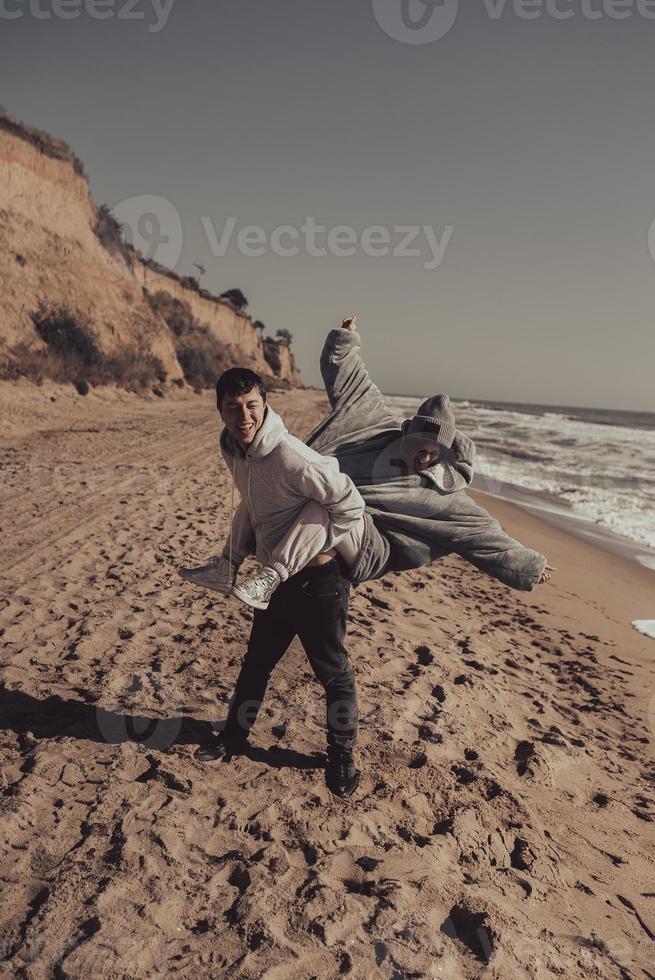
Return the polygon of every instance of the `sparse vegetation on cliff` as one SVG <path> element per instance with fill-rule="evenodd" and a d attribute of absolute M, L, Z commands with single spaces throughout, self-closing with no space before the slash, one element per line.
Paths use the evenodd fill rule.
<path fill-rule="evenodd" d="M 83 163 L 63 140 L 56 139 L 47 133 L 25 125 L 6 113 L 0 113 L 0 130 L 4 130 L 30 143 L 42 153 L 54 159 L 62 160 L 71 164 L 77 174 L 86 178 Z"/>
<path fill-rule="evenodd" d="M 220 294 L 219 299 L 229 303 L 231 305 L 238 311 L 244 311 L 248 306 L 248 300 L 239 288 L 232 288 Z"/>
<path fill-rule="evenodd" d="M 121 226 L 108 205 L 103 203 L 97 210 L 97 218 L 95 232 L 101 244 L 111 255 L 121 255 L 129 263 L 132 248 L 124 240 Z"/>
<path fill-rule="evenodd" d="M 229 345 L 222 344 L 210 336 L 206 328 L 196 320 L 188 303 L 161 290 L 153 294 L 144 292 L 152 311 L 162 317 L 172 334 L 178 359 L 187 382 L 197 391 L 213 387 L 219 374 L 234 362 L 234 353 Z"/>
<path fill-rule="evenodd" d="M 23 376 L 38 384 L 46 378 L 62 383 L 73 383 L 82 394 L 88 392 L 88 385 L 116 384 L 131 390 L 141 390 L 164 380 L 166 376 L 162 364 L 157 358 L 134 347 L 108 355 L 101 351 L 94 337 L 91 323 L 85 315 L 66 307 L 48 308 L 42 304 L 32 315 L 34 326 L 45 347 L 38 350 L 26 344 L 21 345 L 4 359 L 1 371 L 3 379 L 11 381 Z"/>
<path fill-rule="evenodd" d="M 276 338 L 279 338 L 279 342 L 284 343 L 288 347 L 290 347 L 293 337 L 289 330 L 285 328 L 281 328 L 276 331 Z"/>
<path fill-rule="evenodd" d="M 271 369 L 275 375 L 281 375 L 282 365 L 279 350 L 279 344 L 272 337 L 266 337 L 262 342 L 264 356 Z"/>
<path fill-rule="evenodd" d="M 189 304 L 172 296 L 163 290 L 151 294 L 145 291 L 146 298 L 153 312 L 162 317 L 173 334 L 178 337 L 200 326 L 191 312 Z"/>
<path fill-rule="evenodd" d="M 137 389 L 149 385 L 164 395 L 172 383 L 183 388 L 187 380 L 196 390 L 214 383 L 216 374 L 234 364 L 246 364 L 268 379 L 292 384 L 300 382 L 293 360 L 281 344 L 262 345 L 263 323 L 253 324 L 247 312 L 248 300 L 240 289 L 229 289 L 220 297 L 199 286 L 206 270 L 197 261 L 193 275 L 184 276 L 142 257 L 124 235 L 125 229 L 108 204 L 97 206 L 90 196 L 82 165 L 65 143 L 11 118 L 0 109 L 0 296 L 4 308 L 0 343 L 0 381 L 24 378 L 74 384 L 82 392 L 89 385 L 112 383 Z M 160 295 L 153 304 L 146 292 Z"/>
<path fill-rule="evenodd" d="M 221 363 L 220 368 L 216 366 L 216 359 L 207 350 L 189 345 L 185 345 L 178 350 L 178 360 L 182 367 L 186 381 L 197 391 L 207 388 L 213 388 L 219 375 L 227 367 Z"/>

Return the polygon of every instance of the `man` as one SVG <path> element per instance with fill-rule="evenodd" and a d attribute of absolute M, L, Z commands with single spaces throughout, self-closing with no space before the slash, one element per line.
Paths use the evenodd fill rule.
<path fill-rule="evenodd" d="M 204 762 L 247 752 L 249 733 L 259 711 L 272 671 L 298 634 L 315 676 L 324 687 L 327 706 L 328 757 L 327 784 L 337 796 L 350 796 L 360 782 L 353 756 L 357 733 L 357 708 L 355 682 L 345 643 L 350 583 L 333 546 L 361 520 L 365 504 L 349 478 L 340 472 L 335 459 L 324 457 L 288 433 L 280 418 L 266 402 L 266 393 L 260 378 L 251 370 L 236 368 L 223 372 L 217 383 L 217 406 L 225 427 L 219 444 L 242 496 L 223 553 L 201 569 L 182 570 L 184 579 L 227 593 L 233 588 L 238 566 L 251 553 L 276 571 L 277 581 L 255 583 L 259 596 L 248 645 L 223 731 L 212 746 L 198 750 L 198 757 Z M 275 558 L 277 544 L 298 520 L 308 500 L 315 500 L 327 510 L 330 521 L 324 550 L 297 573 L 286 575 L 285 562 Z"/>

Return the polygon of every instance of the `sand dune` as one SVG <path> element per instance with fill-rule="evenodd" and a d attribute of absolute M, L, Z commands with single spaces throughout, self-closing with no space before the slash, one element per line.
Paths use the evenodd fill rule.
<path fill-rule="evenodd" d="M 6 385 L 2 397 L 12 400 L 2 450 L 2 688 L 2 975 L 27 977 L 164 976 L 265 978 L 352 977 L 655 977 L 655 810 L 653 641 L 630 627 L 652 595 L 653 573 L 578 542 L 507 505 L 490 503 L 511 532 L 547 552 L 560 569 L 554 584 L 528 595 L 514 593 L 455 559 L 358 587 L 351 600 L 350 650 L 360 689 L 362 787 L 351 802 L 337 802 L 323 785 L 323 699 L 296 642 L 278 669 L 255 734 L 252 757 L 201 765 L 193 753 L 224 715 L 252 619 L 245 607 L 182 584 L 174 570 L 185 558 L 210 554 L 228 531 L 229 475 L 217 455 L 217 419 L 210 394 L 144 402 L 130 395 L 81 397 L 46 386 L 28 400 L 25 387 Z M 304 436 L 326 407 L 318 391 L 294 391 L 271 398 L 293 432 Z"/>

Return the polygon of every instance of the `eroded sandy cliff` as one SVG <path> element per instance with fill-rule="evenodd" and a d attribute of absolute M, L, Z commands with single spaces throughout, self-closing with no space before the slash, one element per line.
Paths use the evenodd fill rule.
<path fill-rule="evenodd" d="M 265 345 L 248 317 L 236 311 L 231 305 L 198 293 L 175 277 L 146 266 L 136 254 L 106 249 L 96 234 L 98 210 L 90 195 L 82 165 L 64 143 L 20 124 L 6 115 L 0 118 L 0 355 L 10 360 L 18 350 L 39 351 L 45 344 L 35 327 L 33 315 L 40 307 L 52 310 L 64 307 L 86 319 L 99 349 L 109 355 L 135 349 L 156 357 L 163 367 L 166 383 L 181 382 L 184 375 L 176 350 L 176 339 L 163 318 L 151 308 L 147 295 L 163 291 L 187 304 L 204 337 L 206 350 L 224 352 L 229 363 L 237 363 L 292 384 L 302 383 L 291 353 L 283 344 Z"/>

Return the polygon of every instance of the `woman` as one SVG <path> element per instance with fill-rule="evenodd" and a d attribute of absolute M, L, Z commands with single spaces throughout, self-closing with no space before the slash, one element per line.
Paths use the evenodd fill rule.
<path fill-rule="evenodd" d="M 390 412 L 378 387 L 373 383 L 360 356 L 361 343 L 354 316 L 328 335 L 321 356 L 321 372 L 333 411 L 306 439 L 307 444 L 321 453 L 335 455 L 342 471 L 349 475 L 365 501 L 367 529 L 359 556 L 350 573 L 355 582 L 376 578 L 390 570 L 417 568 L 449 553 L 457 553 L 477 567 L 513 588 L 529 591 L 533 586 L 551 580 L 545 558 L 507 535 L 493 517 L 469 497 L 465 490 L 473 478 L 474 442 L 458 430 L 447 395 L 437 395 L 425 400 L 414 417 L 399 423 Z"/>

